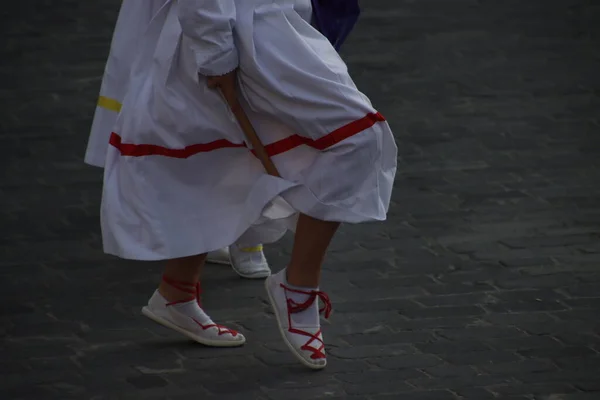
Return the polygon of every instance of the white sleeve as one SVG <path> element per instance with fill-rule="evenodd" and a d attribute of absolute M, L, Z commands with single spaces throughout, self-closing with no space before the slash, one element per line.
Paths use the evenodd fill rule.
<path fill-rule="evenodd" d="M 236 16 L 235 0 L 179 0 L 179 19 L 183 34 L 188 39 L 194 53 L 199 73 L 206 76 L 220 76 L 232 71 L 238 67 L 239 61 L 237 50 L 234 43 L 233 32 Z"/>

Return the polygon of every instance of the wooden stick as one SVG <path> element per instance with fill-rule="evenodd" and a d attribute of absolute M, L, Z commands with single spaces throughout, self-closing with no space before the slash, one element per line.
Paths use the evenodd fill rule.
<path fill-rule="evenodd" d="M 236 118 L 241 128 L 248 140 L 251 144 L 257 156 L 268 174 L 277 177 L 281 177 L 276 167 L 259 138 L 252 124 L 247 115 L 241 106 L 238 99 L 233 95 L 228 95 L 225 91 L 221 91 L 225 99 Z"/>

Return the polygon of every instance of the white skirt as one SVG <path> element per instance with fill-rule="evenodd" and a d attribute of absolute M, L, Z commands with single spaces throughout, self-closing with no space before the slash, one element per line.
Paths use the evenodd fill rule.
<path fill-rule="evenodd" d="M 167 2 L 167 0 L 123 0 L 114 31 L 110 50 L 101 85 L 98 101 L 93 120 L 84 160 L 89 165 L 100 167 L 104 167 L 110 136 L 115 124 L 124 97 L 127 90 L 131 67 L 136 58 L 137 50 L 144 39 L 146 31 L 152 19 Z"/>
<path fill-rule="evenodd" d="M 285 0 L 273 1 L 241 0 L 236 3 L 238 17 L 234 33 L 240 60 L 239 84 L 243 105 L 282 176 L 278 178 L 267 175 L 259 161 L 248 148 L 244 136 L 220 94 L 208 88 L 204 79 L 197 74 L 194 57 L 182 34 L 177 15 L 177 1 L 172 1 L 153 19 L 141 45 L 106 158 L 102 211 L 102 226 L 105 251 L 120 257 L 143 260 L 169 259 L 204 253 L 229 245 L 238 239 L 249 244 L 272 242 L 280 238 L 299 212 L 318 219 L 352 223 L 385 220 L 396 169 L 397 148 L 389 125 L 353 83 L 345 65 L 329 42 L 310 25 L 310 0 Z"/>

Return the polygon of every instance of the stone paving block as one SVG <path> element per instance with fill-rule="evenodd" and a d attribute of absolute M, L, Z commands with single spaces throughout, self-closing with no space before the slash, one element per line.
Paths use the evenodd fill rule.
<path fill-rule="evenodd" d="M 514 352 L 506 351 L 495 351 L 492 350 L 488 351 L 476 351 L 461 353 L 446 354 L 439 356 L 447 362 L 458 365 L 483 365 L 518 361 L 522 358 Z"/>
<path fill-rule="evenodd" d="M 488 389 L 498 395 L 554 395 L 564 393 L 576 393 L 578 390 L 572 386 L 567 384 L 548 382 L 550 383 L 545 383 L 533 384 L 529 383 L 525 384 L 515 384 L 499 386 L 494 386 L 488 387 Z"/>
<path fill-rule="evenodd" d="M 487 373 L 495 375 L 508 376 L 518 375 L 516 377 L 522 377 L 522 374 L 529 373 L 549 372 L 558 371 L 558 368 L 551 361 L 542 359 L 526 359 L 520 361 L 496 364 L 480 365 L 477 368 Z"/>
<path fill-rule="evenodd" d="M 416 309 L 414 308 L 401 310 L 401 314 L 409 318 L 419 319 L 440 318 L 448 315 L 459 316 L 479 316 L 485 314 L 485 310 L 479 306 L 453 306 L 449 307 L 429 307 L 421 309 Z"/>
<path fill-rule="evenodd" d="M 463 327 L 468 326 L 471 324 L 477 324 L 479 320 L 475 315 L 470 317 L 445 317 L 422 319 L 403 319 L 390 323 L 390 327 L 395 331 L 430 330 L 428 329 Z"/>
<path fill-rule="evenodd" d="M 494 280 L 495 287 L 496 286 L 503 289 L 525 289 L 533 287 L 540 288 L 548 287 L 549 288 L 553 288 L 562 287 L 566 285 L 577 283 L 577 277 L 572 274 L 566 273 L 555 273 L 557 274 L 552 274 L 532 276 L 524 276 L 512 277 L 509 279 L 498 279 Z"/>
<path fill-rule="evenodd" d="M 412 379 L 408 380 L 409 383 L 421 389 L 428 389 L 432 390 L 437 389 L 449 389 L 454 392 L 456 392 L 461 389 L 490 386 L 491 385 L 508 383 L 511 379 L 498 375 L 493 375 L 478 374 L 468 377 L 448 377 L 432 379 Z"/>
<path fill-rule="evenodd" d="M 438 336 L 454 341 L 467 341 L 471 340 L 476 341 L 490 340 L 501 338 L 518 338 L 525 337 L 525 334 L 521 331 L 517 329 L 509 327 L 502 328 L 494 327 L 471 327 L 464 329 L 446 329 L 437 331 Z"/>
<path fill-rule="evenodd" d="M 433 367 L 424 368 L 423 371 L 430 376 L 438 378 L 467 378 L 472 377 L 478 374 L 478 373 L 473 367 L 469 366 L 458 366 L 451 364 L 441 364 Z"/>
<path fill-rule="evenodd" d="M 414 349 L 409 345 L 402 344 L 398 345 L 390 345 L 383 347 L 375 345 L 365 346 L 357 346 L 351 347 L 345 346 L 331 349 L 329 353 L 338 358 L 345 359 L 369 359 L 382 357 L 386 357 L 386 358 L 394 356 L 400 356 L 412 353 L 414 353 Z M 406 359 L 403 357 L 393 357 L 398 360 L 402 359 L 404 361 L 395 361 L 391 363 L 398 363 L 407 362 L 411 359 Z"/>
<path fill-rule="evenodd" d="M 514 337 L 505 337 L 486 339 L 484 340 L 485 344 L 495 349 L 516 349 L 520 350 L 539 349 L 553 349 L 563 346 L 563 342 L 556 338 L 551 336 L 538 336 L 528 335 L 530 336 Z"/>
<path fill-rule="evenodd" d="M 393 370 L 409 368 L 422 368 L 435 366 L 441 364 L 442 362 L 440 358 L 436 356 L 427 354 L 406 354 L 404 355 L 400 355 L 393 357 L 385 357 L 372 360 L 372 363 L 384 369 L 389 369 Z"/>
<path fill-rule="evenodd" d="M 482 342 L 471 339 L 466 339 L 464 340 L 452 341 L 440 340 L 436 342 L 420 344 L 421 343 L 413 344 L 416 348 L 425 353 L 430 354 L 457 355 L 466 352 L 474 352 L 491 350 L 490 346 Z"/>
<path fill-rule="evenodd" d="M 558 394 L 545 395 L 547 394 L 539 395 L 535 396 L 535 400 L 596 400 L 597 396 L 597 393 L 556 393 Z"/>
<path fill-rule="evenodd" d="M 567 345 L 585 346 L 589 346 L 600 345 L 600 336 L 592 332 L 582 332 L 578 333 L 571 333 L 573 334 L 565 333 L 560 333 L 555 335 L 555 338 L 559 341 Z"/>
<path fill-rule="evenodd" d="M 595 282 L 593 283 L 583 283 L 576 285 L 571 286 L 566 289 L 567 293 L 573 297 L 600 297 L 600 282 Z"/>
<path fill-rule="evenodd" d="M 397 381 L 404 381 L 408 379 L 423 378 L 427 376 L 424 373 L 417 369 L 413 369 L 407 368 L 408 369 L 394 370 L 379 370 L 365 371 L 358 373 L 340 374 L 336 374 L 335 377 L 338 381 L 359 385 L 373 383 L 385 384 L 386 382 Z"/>
<path fill-rule="evenodd" d="M 540 311 L 557 311 L 566 309 L 567 307 L 559 301 L 565 298 L 556 291 L 544 289 L 536 290 L 501 291 L 492 295 L 499 300 L 497 303 L 485 305 L 487 308 L 496 312 L 517 312 Z"/>
<path fill-rule="evenodd" d="M 483 319 L 489 324 L 501 326 L 513 326 L 517 327 L 526 326 L 542 326 L 550 324 L 557 324 L 557 319 L 552 317 L 550 314 L 542 312 L 523 312 L 521 313 L 497 313 L 486 315 Z"/>
<path fill-rule="evenodd" d="M 399 343 L 404 343 L 411 344 L 432 342 L 432 341 L 436 340 L 434 335 L 430 333 L 420 331 L 408 332 L 404 332 L 382 333 L 378 331 L 368 334 L 350 335 L 339 337 L 350 346 L 375 345 L 385 345 Z"/>
<path fill-rule="evenodd" d="M 453 393 L 449 391 L 443 390 L 427 390 L 425 391 L 413 391 L 401 393 L 402 399 L 413 400 L 455 400 L 459 398 Z M 392 400 L 398 398 L 399 394 L 378 394 L 371 396 L 371 400 Z"/>
<path fill-rule="evenodd" d="M 587 357 L 596 356 L 597 354 L 594 350 L 588 347 L 580 346 L 567 346 L 565 347 L 558 347 L 550 349 L 548 348 L 538 349 L 520 350 L 517 352 L 525 357 L 532 358 L 540 357 L 547 358 L 580 357 L 584 358 Z"/>
<path fill-rule="evenodd" d="M 487 390 L 483 388 L 478 388 L 475 387 L 471 388 L 462 388 L 453 391 L 457 394 L 463 399 L 467 400 L 469 399 L 476 400 L 497 399 L 492 393 Z"/>
<path fill-rule="evenodd" d="M 495 291 L 494 287 L 493 287 L 488 284 L 484 283 L 467 284 L 463 283 L 461 284 L 455 283 L 457 284 L 435 285 L 431 285 L 423 287 L 430 293 L 439 295 L 448 294 L 468 293 L 483 292 Z"/>
<path fill-rule="evenodd" d="M 498 280 L 505 279 L 517 279 L 522 276 L 521 271 L 519 270 L 512 270 L 505 268 L 498 263 L 482 265 L 481 263 L 476 263 L 472 264 L 467 262 L 457 265 L 458 270 L 443 274 L 435 275 L 435 279 L 443 283 L 460 283 L 465 284 L 484 283 L 489 282 L 494 283 Z"/>
<path fill-rule="evenodd" d="M 345 393 L 341 384 L 337 383 L 319 387 L 298 389 L 280 390 L 266 393 L 268 398 L 272 400 L 302 400 L 307 398 L 322 399 L 328 399 L 332 397 L 339 397 L 344 395 Z"/>
<path fill-rule="evenodd" d="M 518 380 L 522 382 L 531 384 L 536 383 L 546 383 L 550 382 L 557 383 L 569 383 L 579 390 L 588 391 L 596 391 L 595 387 L 597 386 L 597 375 L 595 371 L 583 373 L 581 371 L 571 370 L 563 370 L 561 371 L 546 371 L 530 373 L 525 373 L 519 376 Z"/>
<path fill-rule="evenodd" d="M 436 296 L 432 295 L 415 297 L 411 300 L 428 307 L 443 307 L 466 306 L 474 304 L 482 304 L 482 305 L 498 301 L 489 294 L 484 292 L 484 293 L 455 294 Z"/>

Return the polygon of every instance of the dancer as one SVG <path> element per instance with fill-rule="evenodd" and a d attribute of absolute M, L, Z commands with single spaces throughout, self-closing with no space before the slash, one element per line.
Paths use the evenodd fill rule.
<path fill-rule="evenodd" d="M 327 317 L 332 309 L 328 297 L 320 288 L 320 272 L 326 250 L 340 223 L 359 223 L 386 219 L 396 167 L 397 149 L 389 125 L 355 86 L 333 45 L 309 23 L 312 15 L 311 0 L 169 0 L 149 24 L 133 65 L 130 81 L 106 157 L 102 209 L 104 251 L 127 259 L 167 261 L 163 280 L 143 311 L 147 317 L 211 346 L 238 346 L 246 340 L 237 332 L 214 323 L 198 303 L 201 271 L 207 253 L 237 241 L 243 245 L 274 242 L 289 229 L 295 229 L 294 245 L 288 266 L 265 280 L 266 289 L 285 343 L 299 360 L 309 368 L 320 369 L 327 364 L 319 317 L 321 311 Z M 237 97 L 258 132 L 282 177 L 269 176 L 251 151 L 224 98 Z"/>
<path fill-rule="evenodd" d="M 142 42 L 147 29 L 152 19 L 162 7 L 167 4 L 167 0 L 125 0 L 122 4 L 113 35 L 108 61 L 106 65 L 84 160 L 88 165 L 104 168 L 110 135 L 122 106 L 122 101 L 127 89 L 129 80 L 131 67 L 136 55 L 136 50 Z M 254 244 L 250 246 L 242 246 L 235 243 L 208 254 L 207 262 L 226 265 L 230 265 L 239 276 L 250 279 L 257 279 L 264 278 L 270 275 L 271 271 L 264 254 L 262 244 Z"/>

